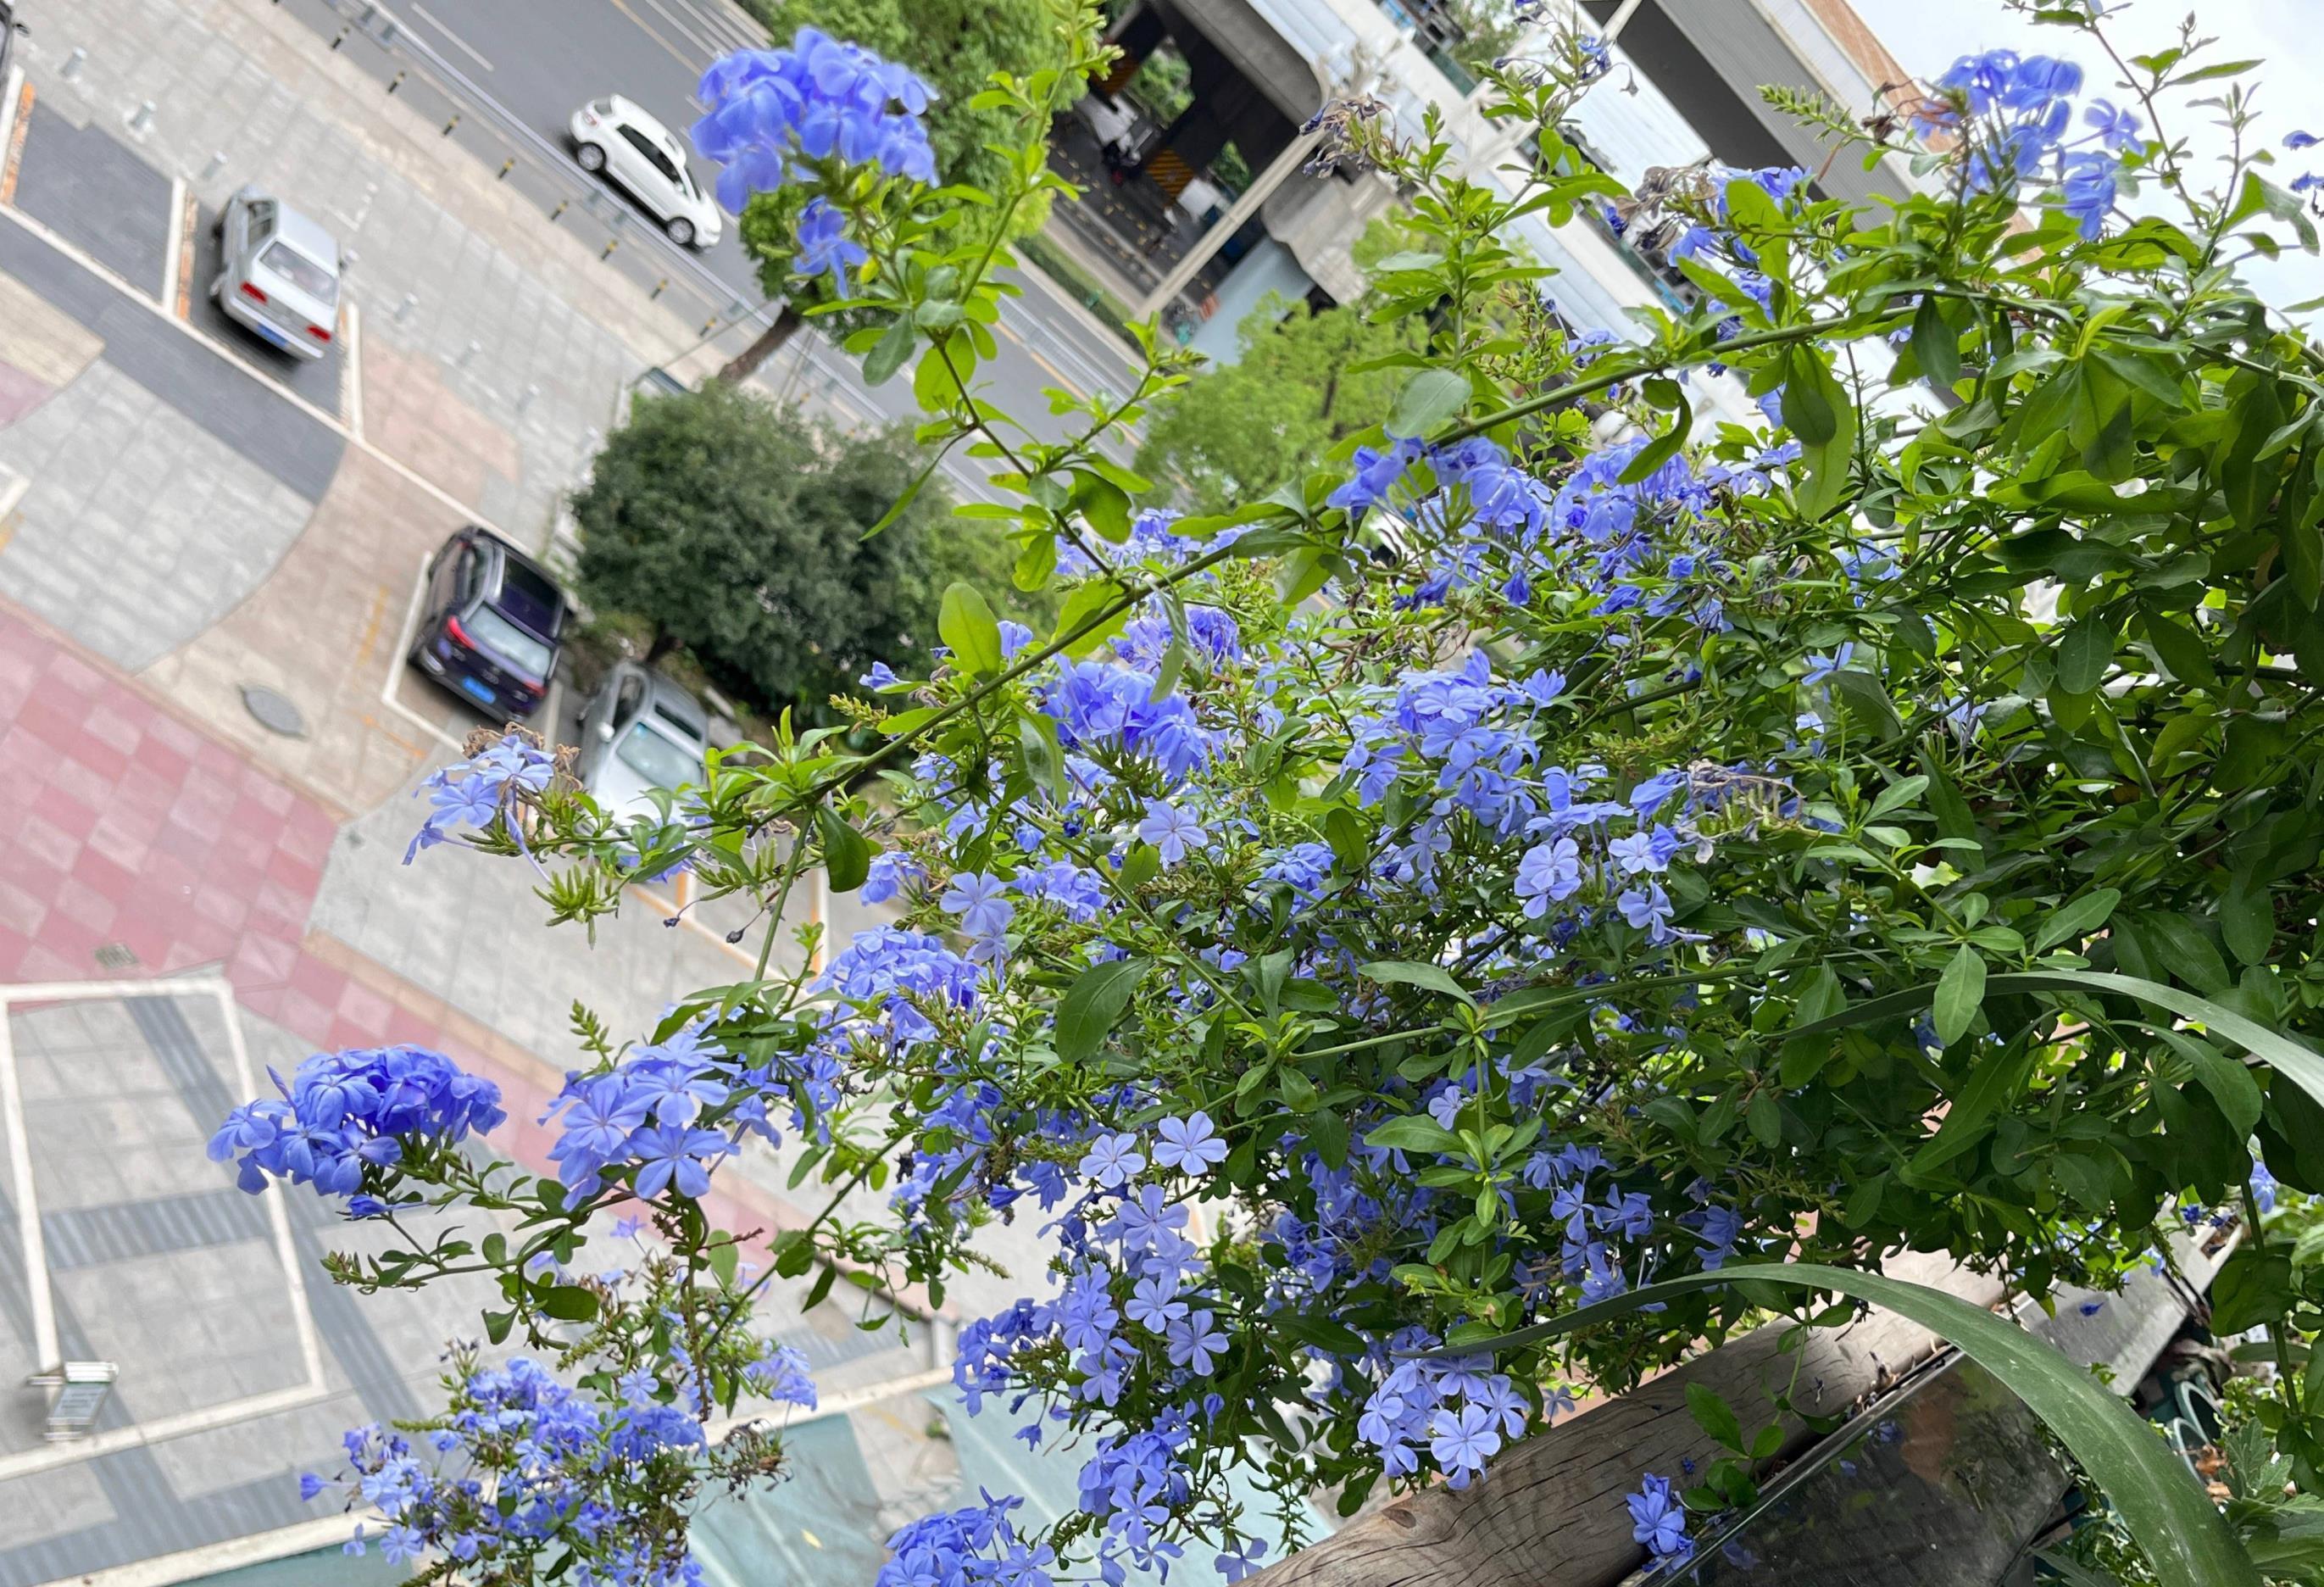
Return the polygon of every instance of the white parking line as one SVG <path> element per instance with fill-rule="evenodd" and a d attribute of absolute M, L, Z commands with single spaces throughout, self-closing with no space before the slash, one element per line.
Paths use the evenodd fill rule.
<path fill-rule="evenodd" d="M 343 310 L 342 344 L 342 408 L 346 416 L 350 438 L 359 445 L 364 440 L 364 420 L 361 353 L 362 346 L 359 309 L 352 302 L 347 302 Z"/>
<path fill-rule="evenodd" d="M 428 562 L 433 558 L 433 552 L 422 559 L 418 577 L 414 581 L 395 645 L 391 650 L 388 669 L 381 685 L 380 698 L 383 704 L 439 743 L 458 754 L 464 748 L 463 740 L 453 737 L 438 724 L 419 715 L 401 700 L 396 690 L 409 666 L 409 654 L 428 577 Z"/>
<path fill-rule="evenodd" d="M 492 62 L 442 22 L 435 17 L 415 0 L 411 0 L 409 8 L 415 15 L 426 22 L 448 42 L 465 53 L 486 71 L 495 70 Z"/>
<path fill-rule="evenodd" d="M 0 985 L 0 1114 L 9 1147 L 38 1365 L 43 1372 L 62 1364 L 14 1056 L 6 1023 L 10 1008 L 27 1003 L 148 997 L 214 996 L 225 1020 L 238 1094 L 255 1095 L 250 1060 L 229 982 L 214 977 Z M 0 1456 L 0 1481 L 67 1465 L 124 1449 L 152 1444 L 314 1403 L 328 1397 L 321 1352 L 282 1197 L 267 1196 L 267 1213 L 278 1260 L 282 1268 L 307 1380 L 303 1385 L 215 1404 L 53 1446 Z"/>
<path fill-rule="evenodd" d="M 22 228 L 208 350 L 242 374 L 349 441 L 378 462 L 470 522 L 502 532 L 472 504 L 461 501 L 407 464 L 351 431 L 345 420 L 306 399 L 276 378 L 252 365 L 199 327 L 176 314 L 55 231 L 13 205 L 0 204 L 0 215 Z"/>
<path fill-rule="evenodd" d="M 12 1171 L 14 1199 L 31 1315 L 35 1372 L 50 1372 L 62 1364 L 23 1101 L 5 1003 L 0 1003 L 0 1130 L 4 1130 Z"/>
<path fill-rule="evenodd" d="M 173 310 L 176 303 L 185 237 L 186 184 L 182 177 L 172 177 L 171 195 L 168 207 L 169 226 L 160 293 L 161 301 Z"/>
<path fill-rule="evenodd" d="M 699 27 L 701 19 L 696 15 L 692 24 L 674 13 L 659 0 L 645 0 L 650 6 L 691 42 L 705 52 L 706 56 L 714 58 L 724 52 L 724 47 L 714 40 L 705 37 Z"/>

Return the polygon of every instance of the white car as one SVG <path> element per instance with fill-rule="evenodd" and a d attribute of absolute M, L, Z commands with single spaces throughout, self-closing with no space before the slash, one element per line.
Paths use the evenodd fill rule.
<path fill-rule="evenodd" d="M 576 770 L 580 781 L 608 816 L 618 818 L 657 816 L 651 791 L 703 784 L 709 719 L 702 705 L 689 692 L 634 662 L 616 663 L 580 715 L 582 744 Z"/>
<path fill-rule="evenodd" d="M 243 187 L 228 199 L 214 227 L 221 247 L 222 267 L 209 290 L 223 312 L 277 348 L 305 359 L 320 359 L 332 343 L 337 324 L 342 259 L 336 239 L 317 222 L 252 186 Z"/>
<path fill-rule="evenodd" d="M 577 161 L 586 171 L 605 175 L 623 187 L 660 223 L 672 242 L 704 249 L 716 244 L 723 231 L 723 220 L 715 200 L 694 181 L 683 145 L 660 122 L 628 98 L 614 94 L 591 102 L 575 112 L 568 125 Z"/>

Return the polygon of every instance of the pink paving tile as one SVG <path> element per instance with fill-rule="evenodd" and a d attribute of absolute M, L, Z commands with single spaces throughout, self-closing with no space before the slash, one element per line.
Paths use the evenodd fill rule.
<path fill-rule="evenodd" d="M 281 1006 L 286 992 L 279 985 L 250 983 L 235 973 L 230 964 L 228 975 L 235 990 L 235 1001 L 242 1009 L 278 1024 L 282 1023 Z"/>
<path fill-rule="evenodd" d="M 193 900 L 194 910 L 204 920 L 230 931 L 239 932 L 250 912 L 251 903 L 247 894 L 216 886 L 198 889 Z"/>
<path fill-rule="evenodd" d="M 322 864 L 301 857 L 278 846 L 266 860 L 264 875 L 283 886 L 305 893 L 311 893 L 318 888 L 323 871 Z"/>
<path fill-rule="evenodd" d="M 98 934 L 108 934 L 115 925 L 118 909 L 116 903 L 83 881 L 69 876 L 58 892 L 49 921 L 48 930 L 60 918 L 71 921 Z"/>
<path fill-rule="evenodd" d="M 25 955 L 32 947 L 32 939 L 23 932 L 6 926 L 0 926 L 0 983 L 29 979 L 20 974 L 19 968 Z"/>
<path fill-rule="evenodd" d="M 0 846 L 0 883 L 10 884 L 44 903 L 55 899 L 68 873 L 65 870 L 36 857 L 16 844 Z"/>
<path fill-rule="evenodd" d="M 378 1035 L 343 1017 L 337 1017 L 331 1020 L 318 1045 L 327 1050 L 337 1050 L 354 1047 L 369 1047 L 380 1045 Z"/>
<path fill-rule="evenodd" d="M 144 735 L 142 722 L 122 709 L 117 700 L 108 699 L 92 710 L 83 724 L 84 734 L 125 756 L 133 756 L 141 746 Z"/>
<path fill-rule="evenodd" d="M 57 647 L 51 650 L 46 669 L 51 686 L 78 695 L 94 695 L 110 683 L 104 674 L 64 648 Z"/>
<path fill-rule="evenodd" d="M 298 796 L 289 788 L 253 766 L 244 765 L 238 784 L 245 798 L 256 800 L 270 815 L 279 817 L 290 811 L 298 801 Z"/>
<path fill-rule="evenodd" d="M 88 836 L 84 853 L 98 853 L 124 868 L 142 871 L 147 861 L 159 822 L 147 820 L 134 814 L 117 808 L 106 810 Z"/>
<path fill-rule="evenodd" d="M 302 801 L 292 809 L 278 844 L 283 851 L 320 867 L 327 859 L 337 833 L 337 826 L 328 815 L 318 807 Z"/>
<path fill-rule="evenodd" d="M 92 847 L 83 849 L 72 866 L 73 876 L 116 905 L 126 903 L 140 895 L 145 888 L 145 882 L 134 869 L 117 862 L 107 854 Z"/>
<path fill-rule="evenodd" d="M 294 944 L 247 932 L 241 939 L 228 965 L 227 973 L 237 987 L 252 989 L 278 987 L 288 983 L 292 969 L 300 959 L 300 952 Z"/>
<path fill-rule="evenodd" d="M 392 1044 L 408 1044 L 427 1047 L 437 1046 L 438 1028 L 423 1018 L 400 1006 L 392 1007 L 384 1033 L 380 1039 Z"/>
<path fill-rule="evenodd" d="M 21 822 L 15 836 L 15 845 L 40 863 L 60 871 L 69 871 L 83 848 L 80 838 L 51 823 L 36 811 L 27 815 Z"/>
<path fill-rule="evenodd" d="M 17 885 L 0 880 L 0 921 L 22 932 L 36 934 L 51 906 L 51 896 L 35 894 Z"/>
<path fill-rule="evenodd" d="M 111 939 L 110 930 L 93 927 L 53 909 L 42 925 L 39 945 L 77 966 L 78 973 L 86 975 L 95 968 L 95 950 Z"/>
<path fill-rule="evenodd" d="M 207 877 L 217 844 L 217 834 L 203 831 L 188 822 L 180 813 L 174 810 L 154 838 L 152 845 L 157 854 L 170 856 L 183 862 L 199 874 Z"/>
<path fill-rule="evenodd" d="M 272 817 L 261 811 L 245 820 L 240 808 L 217 841 L 214 859 L 218 868 L 234 878 L 233 885 L 254 890 L 263 880 L 274 852 Z"/>
<path fill-rule="evenodd" d="M 337 1003 L 337 1013 L 340 1019 L 359 1028 L 374 1039 L 383 1036 L 395 1007 L 388 999 L 361 983 L 349 981 Z"/>
<path fill-rule="evenodd" d="M 199 734 L 176 719 L 166 715 L 157 714 L 145 730 L 148 743 L 171 751 L 189 763 L 199 754 L 206 742 Z"/>
<path fill-rule="evenodd" d="M 77 799 L 61 788 L 49 786 L 42 789 L 32 802 L 32 811 L 51 826 L 66 834 L 76 842 L 84 842 L 97 825 L 102 807 Z"/>
<path fill-rule="evenodd" d="M 87 963 L 74 960 L 47 943 L 36 942 L 23 954 L 13 973 L 12 979 L 18 983 L 42 982 L 83 980 L 88 978 L 91 966 Z"/>
<path fill-rule="evenodd" d="M 142 869 L 154 895 L 178 900 L 190 900 L 204 877 L 200 868 L 176 854 L 156 847 L 149 855 Z"/>
<path fill-rule="evenodd" d="M 45 761 L 68 752 L 81 733 L 81 704 L 69 696 L 61 697 L 38 688 L 17 712 L 14 726 L 46 746 Z M 28 758 L 24 764 L 39 764 L 39 761 Z"/>
<path fill-rule="evenodd" d="M 294 987 L 287 987 L 280 996 L 278 1022 L 305 1041 L 319 1042 L 326 1037 L 336 1016 L 329 1006 L 302 993 Z"/>
<path fill-rule="evenodd" d="M 74 736 L 64 745 L 73 761 L 109 781 L 117 779 L 131 763 L 131 756 L 105 739 L 90 732 L 85 722 L 77 725 Z"/>
<path fill-rule="evenodd" d="M 289 972 L 288 983 L 302 995 L 335 1011 L 349 982 L 344 973 L 314 955 L 302 953 Z"/>
<path fill-rule="evenodd" d="M 260 890 L 246 918 L 246 928 L 279 937 L 294 940 L 303 937 L 312 906 L 311 893 L 295 892 L 270 881 Z"/>
<path fill-rule="evenodd" d="M 196 765 L 199 770 L 230 784 L 238 778 L 245 763 L 230 749 L 217 742 L 203 738 L 193 753 Z"/>
<path fill-rule="evenodd" d="M 77 746 L 75 754 L 59 758 L 48 768 L 47 781 L 83 803 L 102 807 L 118 781 L 118 768 L 110 775 L 83 757 L 90 746 Z"/>
<path fill-rule="evenodd" d="M 192 764 L 190 756 L 164 740 L 158 724 L 143 734 L 133 757 L 134 766 L 138 771 L 161 780 L 172 788 L 181 781 Z"/>

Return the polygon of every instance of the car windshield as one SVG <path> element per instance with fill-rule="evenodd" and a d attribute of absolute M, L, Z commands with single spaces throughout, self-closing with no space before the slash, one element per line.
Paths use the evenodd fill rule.
<path fill-rule="evenodd" d="M 701 780 L 702 762 L 698 754 L 676 743 L 641 721 L 633 725 L 616 749 L 620 761 L 653 788 L 673 789 Z"/>
<path fill-rule="evenodd" d="M 479 644 L 525 674 L 545 680 L 553 654 L 550 645 L 522 630 L 488 605 L 479 605 L 466 622 Z"/>
<path fill-rule="evenodd" d="M 300 292 L 324 304 L 336 303 L 337 281 L 332 272 L 289 246 L 287 243 L 276 241 L 261 255 L 260 263 L 269 272 L 290 283 Z"/>

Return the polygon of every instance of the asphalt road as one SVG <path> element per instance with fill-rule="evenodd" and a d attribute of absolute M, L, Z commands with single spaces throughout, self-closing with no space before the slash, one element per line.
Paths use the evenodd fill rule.
<path fill-rule="evenodd" d="M 618 91 L 643 106 L 682 137 L 700 112 L 694 96 L 704 69 L 719 55 L 752 42 L 750 24 L 720 0 L 467 0 L 430 11 L 422 0 L 390 0 L 388 10 L 509 115 L 565 150 L 569 116 L 577 106 L 608 91 Z M 1125 389 L 1133 374 L 1127 347 L 1057 301 L 1041 282 L 1028 281 L 1004 311 L 1000 356 L 989 367 L 988 398 L 1047 438 L 1062 434 L 1062 423 L 1048 414 L 1045 388 L 1061 385 L 1079 395 Z M 746 302 L 761 299 L 755 270 L 736 239 L 739 229 L 731 219 L 720 244 L 697 256 Z M 914 411 L 903 381 L 867 393 L 872 403 L 888 416 L 909 416 Z M 713 167 L 697 158 L 693 174 L 706 189 L 715 179 Z"/>

